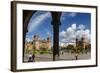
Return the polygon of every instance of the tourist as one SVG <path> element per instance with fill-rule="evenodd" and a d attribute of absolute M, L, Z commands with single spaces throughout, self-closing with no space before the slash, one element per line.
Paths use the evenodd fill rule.
<path fill-rule="evenodd" d="M 32 57 L 33 62 L 35 62 L 35 54 L 33 54 Z"/>
<path fill-rule="evenodd" d="M 28 62 L 32 62 L 32 57 L 29 57 Z"/>

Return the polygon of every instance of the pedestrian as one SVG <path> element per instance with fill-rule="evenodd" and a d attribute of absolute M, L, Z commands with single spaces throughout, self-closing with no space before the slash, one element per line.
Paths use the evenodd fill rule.
<path fill-rule="evenodd" d="M 29 57 L 28 62 L 32 62 L 32 57 Z"/>
<path fill-rule="evenodd" d="M 35 54 L 33 54 L 32 57 L 33 62 L 35 62 Z"/>
<path fill-rule="evenodd" d="M 75 54 L 75 59 L 78 60 L 78 53 Z"/>

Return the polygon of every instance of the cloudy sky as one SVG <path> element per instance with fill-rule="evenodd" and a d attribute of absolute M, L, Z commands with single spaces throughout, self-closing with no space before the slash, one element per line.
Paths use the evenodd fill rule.
<path fill-rule="evenodd" d="M 91 36 L 90 38 L 91 34 L 91 14 L 89 13 L 79 13 L 75 12 L 77 13 L 73 12 L 64 12 L 63 14 L 62 12 L 61 22 L 62 24 L 60 28 L 60 43 L 61 45 L 67 43 L 71 43 L 75 42 L 76 37 L 77 38 L 80 39 L 84 36 L 87 40 L 89 43 L 90 41 Z"/>
<path fill-rule="evenodd" d="M 60 18 L 61 24 L 59 31 L 60 30 L 59 34 L 60 33 L 59 35 L 60 43 L 72 42 L 76 42 L 75 41 L 76 36 L 78 38 L 82 38 L 80 37 L 84 36 L 86 37 L 88 41 L 90 41 L 91 29 L 91 14 L 89 13 L 85 13 L 69 12 L 62 12 L 61 19 Z M 26 35 L 26 40 L 32 40 L 32 37 L 36 34 L 38 34 L 41 38 L 42 39 L 46 39 L 48 35 L 51 36 L 51 37 L 53 41 L 53 31 L 51 23 L 52 19 L 50 12 L 44 11 L 38 11 L 33 15 L 32 16 L 29 22 L 28 27 L 28 33 Z"/>

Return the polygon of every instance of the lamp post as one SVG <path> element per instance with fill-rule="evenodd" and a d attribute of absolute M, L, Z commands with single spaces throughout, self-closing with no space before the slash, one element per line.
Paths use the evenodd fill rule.
<path fill-rule="evenodd" d="M 54 35 L 53 40 L 53 61 L 55 61 L 59 60 L 59 25 L 61 25 L 60 21 L 61 13 L 62 12 L 51 12 L 52 18 L 52 23 L 51 23 L 53 26 L 53 37 Z"/>

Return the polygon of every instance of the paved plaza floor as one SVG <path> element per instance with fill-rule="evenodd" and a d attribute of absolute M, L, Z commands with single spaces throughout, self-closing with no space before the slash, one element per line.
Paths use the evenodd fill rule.
<path fill-rule="evenodd" d="M 36 54 L 35 57 L 35 62 L 42 62 L 49 61 L 53 61 L 53 54 Z M 65 61 L 70 60 L 75 60 L 75 54 L 67 53 L 63 53 L 65 54 L 60 54 L 59 59 L 60 60 L 67 60 Z M 91 57 L 91 53 L 86 53 L 88 54 L 79 54 L 78 56 L 78 60 L 83 60 L 92 58 Z M 29 55 L 27 55 L 29 54 L 25 55 L 24 60 L 25 62 L 28 61 Z"/>

